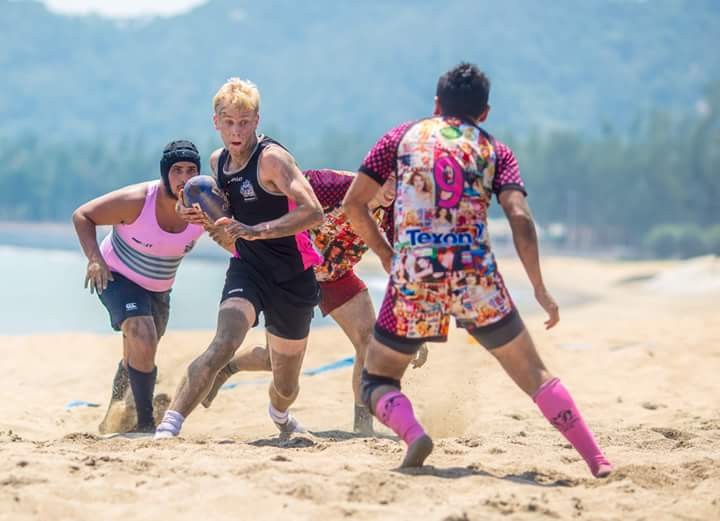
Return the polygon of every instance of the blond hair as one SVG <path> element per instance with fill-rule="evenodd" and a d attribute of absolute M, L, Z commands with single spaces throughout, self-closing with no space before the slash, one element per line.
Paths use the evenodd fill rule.
<path fill-rule="evenodd" d="M 224 108 L 230 106 L 243 110 L 252 110 L 259 113 L 260 99 L 260 94 L 256 85 L 248 80 L 242 80 L 236 77 L 228 79 L 217 92 L 213 99 L 213 106 L 215 113 L 219 115 Z"/>

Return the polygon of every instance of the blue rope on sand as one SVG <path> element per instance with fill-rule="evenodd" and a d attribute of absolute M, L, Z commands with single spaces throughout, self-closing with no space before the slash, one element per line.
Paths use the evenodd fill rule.
<path fill-rule="evenodd" d="M 352 366 L 354 364 L 355 356 L 351 356 L 331 363 L 320 366 L 316 368 L 303 371 L 303 375 L 309 376 L 313 376 L 322 373 L 339 369 Z"/>
<path fill-rule="evenodd" d="M 355 356 L 351 356 L 311 369 L 305 370 L 302 374 L 306 376 L 311 376 L 352 366 L 355 360 Z M 235 388 L 241 385 L 247 385 L 266 384 L 270 382 L 270 379 L 266 378 L 257 379 L 225 384 L 219 389 L 223 390 L 227 390 Z"/>
<path fill-rule="evenodd" d="M 64 406 L 64 410 L 71 410 L 75 408 L 84 407 L 98 407 L 101 405 L 99 404 L 85 401 L 81 400 L 72 400 Z"/>

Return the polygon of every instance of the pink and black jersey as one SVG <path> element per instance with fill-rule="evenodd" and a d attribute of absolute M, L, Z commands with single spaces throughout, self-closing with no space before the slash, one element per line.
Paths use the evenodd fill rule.
<path fill-rule="evenodd" d="M 323 208 L 325 216 L 322 225 L 309 231 L 314 245 L 323 257 L 322 263 L 314 267 L 317 281 L 324 282 L 337 280 L 353 268 L 360 260 L 368 248 L 364 242 L 353 230 L 341 205 L 342 201 L 354 178 L 354 173 L 326 169 L 321 170 L 308 170 L 304 173 Z M 372 213 L 376 221 L 392 242 L 392 209 L 379 208 Z"/>
<path fill-rule="evenodd" d="M 382 184 L 393 173 L 397 174 L 397 194 L 394 209 L 394 246 L 393 277 L 396 282 L 404 281 L 441 282 L 452 272 L 471 271 L 480 274 L 492 272 L 495 268 L 487 230 L 487 211 L 493 195 L 509 189 L 525 191 L 515 158 L 511 150 L 480 128 L 455 118 L 433 117 L 400 125 L 383 136 L 365 158 L 359 171 Z"/>
<path fill-rule="evenodd" d="M 225 166 L 228 162 L 229 153 L 225 148 L 219 157 L 217 169 L 217 184 L 227 195 L 233 217 L 238 221 L 248 225 L 254 225 L 276 219 L 292 211 L 295 206 L 294 202 L 283 194 L 270 193 L 261 184 L 259 178 L 259 160 L 263 150 L 270 145 L 283 146 L 267 136 L 260 136 L 258 144 L 244 169 L 235 172 L 225 173 Z M 320 256 L 313 248 L 308 232 L 304 231 L 288 237 L 248 241 L 241 238 L 236 241 L 236 250 L 239 256 L 261 273 L 278 282 L 283 282 L 291 279 L 320 262 Z"/>

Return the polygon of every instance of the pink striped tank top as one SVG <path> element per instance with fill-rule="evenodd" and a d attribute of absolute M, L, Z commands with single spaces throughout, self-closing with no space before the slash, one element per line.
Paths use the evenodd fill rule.
<path fill-rule="evenodd" d="M 171 289 L 178 268 L 183 258 L 193 247 L 196 241 L 204 231 L 201 226 L 190 224 L 181 232 L 173 233 L 163 230 L 157 222 L 156 205 L 158 190 L 162 188 L 160 181 L 148 183 L 144 206 L 138 218 L 131 224 L 116 224 L 110 233 L 105 237 L 100 246 L 101 253 L 110 270 L 119 273 L 145 289 L 155 292 L 162 292 Z"/>

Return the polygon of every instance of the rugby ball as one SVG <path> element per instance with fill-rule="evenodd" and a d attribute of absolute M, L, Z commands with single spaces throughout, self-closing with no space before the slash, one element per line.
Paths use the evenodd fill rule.
<path fill-rule="evenodd" d="M 209 218 L 213 222 L 222 217 L 231 217 L 231 213 L 229 207 L 229 202 L 223 191 L 219 189 L 213 177 L 206 175 L 198 175 L 193 177 L 185 183 L 183 190 L 183 202 L 185 206 L 189 208 L 197 205 Z"/>

